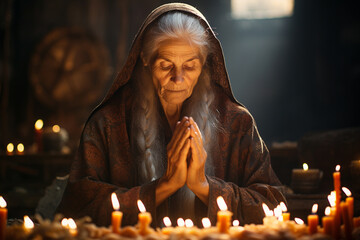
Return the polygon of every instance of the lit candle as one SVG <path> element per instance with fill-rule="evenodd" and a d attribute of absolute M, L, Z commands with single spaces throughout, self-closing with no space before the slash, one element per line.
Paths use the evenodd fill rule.
<path fill-rule="evenodd" d="M 17 146 L 17 154 L 22 155 L 24 154 L 24 145 L 21 143 L 20 142 Z"/>
<path fill-rule="evenodd" d="M 287 212 L 287 208 L 284 202 L 280 202 L 280 206 L 282 211 L 282 219 L 285 223 L 285 221 L 289 221 L 290 219 L 290 213 Z"/>
<path fill-rule="evenodd" d="M 32 220 L 26 215 L 24 217 L 24 228 L 25 228 L 27 232 L 29 232 L 34 228 L 34 224 Z"/>
<path fill-rule="evenodd" d="M 177 222 L 178 227 L 184 227 L 185 226 L 185 222 L 183 218 L 179 218 L 178 217 Z"/>
<path fill-rule="evenodd" d="M 274 211 L 270 210 L 268 206 L 264 203 L 262 203 L 263 211 L 264 209 L 265 217 L 263 219 L 263 224 L 266 226 L 272 226 L 277 220 L 277 219 L 274 215 Z"/>
<path fill-rule="evenodd" d="M 202 218 L 202 223 L 204 228 L 210 228 L 211 226 L 211 222 L 209 218 Z"/>
<path fill-rule="evenodd" d="M 292 170 L 291 181 L 291 186 L 294 191 L 300 193 L 310 193 L 314 191 L 318 188 L 318 185 L 322 177 L 322 172 L 318 169 L 309 169 L 309 168 L 308 164 L 304 163 L 303 165 L 303 169 L 294 169 Z"/>
<path fill-rule="evenodd" d="M 317 233 L 317 229 L 318 223 L 319 221 L 317 213 L 316 215 L 318 208 L 318 204 L 314 204 L 312 208 L 312 214 L 310 215 L 308 215 L 308 224 L 309 234 L 313 234 Z"/>
<path fill-rule="evenodd" d="M 351 223 L 353 221 L 354 211 L 354 197 L 353 199 L 351 191 L 348 188 L 344 187 L 342 187 L 343 192 L 345 193 L 347 197 L 346 200 L 345 200 L 348 205 L 349 211 L 349 217 Z"/>
<path fill-rule="evenodd" d="M 334 187 L 335 195 L 335 206 L 336 210 L 335 215 L 335 220 L 334 227 L 335 237 L 338 238 L 340 237 L 340 233 L 341 217 L 340 208 L 341 194 L 340 185 L 341 187 L 340 178 L 340 165 L 337 165 L 335 169 L 336 170 L 333 174 Z"/>
<path fill-rule="evenodd" d="M 141 200 L 138 200 L 137 203 L 138 207 L 140 211 L 139 215 L 138 213 L 139 229 L 139 233 L 142 235 L 146 235 L 149 231 L 149 226 L 152 220 L 151 214 L 148 212 L 146 212 L 146 209 L 144 205 Z"/>
<path fill-rule="evenodd" d="M 13 155 L 14 149 L 14 144 L 13 143 L 9 143 L 7 146 L 7 155 Z"/>
<path fill-rule="evenodd" d="M 0 198 L 0 240 L 4 240 L 5 238 L 5 234 L 7 223 L 7 218 L 8 212 L 7 207 L 6 209 L 7 204 L 5 200 L 1 195 Z"/>
<path fill-rule="evenodd" d="M 190 228 L 194 226 L 194 225 L 191 219 L 186 219 L 185 222 L 185 226 L 186 228 Z"/>
<path fill-rule="evenodd" d="M 161 229 L 162 233 L 166 235 L 170 235 L 173 231 L 173 229 L 171 221 L 169 217 L 164 217 L 163 220 L 163 224 L 164 222 L 165 227 Z"/>
<path fill-rule="evenodd" d="M 232 212 L 231 214 L 230 210 L 229 212 L 227 206 L 223 198 L 224 197 L 219 196 L 217 199 L 217 202 L 218 206 L 220 209 L 217 214 L 217 226 L 220 233 L 228 233 L 231 223 Z"/>
<path fill-rule="evenodd" d="M 112 204 L 114 210 L 112 213 L 112 231 L 115 233 L 119 233 L 120 228 L 123 215 L 123 214 L 120 210 L 119 212 L 120 207 L 120 203 L 119 202 L 116 194 L 114 193 L 113 192 L 111 196 Z"/>
<path fill-rule="evenodd" d="M 37 151 L 38 152 L 42 152 L 43 150 L 43 142 L 42 137 L 43 129 L 42 131 L 43 125 L 43 120 L 39 119 L 35 122 L 34 128 L 35 126 L 35 143 Z"/>
<path fill-rule="evenodd" d="M 347 203 L 345 202 L 341 202 L 340 205 L 342 218 L 344 223 L 344 227 L 346 239 L 352 239 L 352 225 L 349 216 L 349 208 Z"/>
<path fill-rule="evenodd" d="M 331 216 L 330 213 L 330 207 L 326 207 L 325 211 L 325 215 L 322 219 L 322 223 L 324 232 L 324 234 L 326 234 L 330 236 L 334 237 L 333 233 L 334 223 L 334 216 Z"/>

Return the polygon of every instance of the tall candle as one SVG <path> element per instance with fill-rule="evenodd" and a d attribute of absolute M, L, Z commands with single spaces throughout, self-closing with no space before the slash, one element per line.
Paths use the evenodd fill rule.
<path fill-rule="evenodd" d="M 141 200 L 138 200 L 137 202 L 140 212 L 138 215 L 139 233 L 142 235 L 146 235 L 149 231 L 149 226 L 152 220 L 151 214 L 148 212 L 146 212 L 146 209 L 144 205 Z"/>
<path fill-rule="evenodd" d="M 34 128 L 35 126 L 35 143 L 37 151 L 38 152 L 42 152 L 43 150 L 43 142 L 42 137 L 43 129 L 43 120 L 39 119 L 35 122 Z"/>
<path fill-rule="evenodd" d="M 349 214 L 349 218 L 351 224 L 352 223 L 354 214 L 354 197 L 353 199 L 351 191 L 348 188 L 344 187 L 342 187 L 343 192 L 345 193 L 347 197 L 346 200 L 345 200 L 348 205 Z"/>
<path fill-rule="evenodd" d="M 8 212 L 7 207 L 6 209 L 7 204 L 5 200 L 1 195 L 0 198 L 0 240 L 4 240 L 5 239 L 5 235 L 7 223 L 7 216 Z"/>
<path fill-rule="evenodd" d="M 330 207 L 326 207 L 325 211 L 325 215 L 322 219 L 322 223 L 324 232 L 324 234 L 326 234 L 330 236 L 334 237 L 333 233 L 334 223 L 334 216 L 331 216 L 330 213 Z"/>
<path fill-rule="evenodd" d="M 352 225 L 350 221 L 349 214 L 349 208 L 347 203 L 345 202 L 341 202 L 340 205 L 342 217 L 344 223 L 344 227 L 346 239 L 352 239 L 352 232 L 351 225 Z"/>
<path fill-rule="evenodd" d="M 120 210 L 119 212 L 120 207 L 120 203 L 119 202 L 116 194 L 114 193 L 111 194 L 112 205 L 114 210 L 112 213 L 112 231 L 115 233 L 119 233 L 120 228 L 123 215 L 123 214 Z"/>
<path fill-rule="evenodd" d="M 14 144 L 13 143 L 9 143 L 7 146 L 7 155 L 13 155 L 14 151 Z"/>
<path fill-rule="evenodd" d="M 285 223 L 285 221 L 289 221 L 290 219 L 290 214 L 291 213 L 287 212 L 287 208 L 284 202 L 280 202 L 280 206 L 282 210 L 282 219 Z"/>
<path fill-rule="evenodd" d="M 223 198 L 224 197 L 219 196 L 217 199 L 217 202 L 218 206 L 220 209 L 217 214 L 217 223 L 218 231 L 221 233 L 228 233 L 231 223 L 232 212 L 231 214 L 230 210 L 229 212 L 227 206 Z"/>
<path fill-rule="evenodd" d="M 316 214 L 318 209 L 318 204 L 314 204 L 312 208 L 312 214 L 310 215 L 308 215 L 308 224 L 309 234 L 313 234 L 317 233 L 318 221 L 319 223 L 318 215 Z"/>
<path fill-rule="evenodd" d="M 341 199 L 341 193 L 340 186 L 341 188 L 340 175 L 340 165 L 337 165 L 335 169 L 336 170 L 333 174 L 334 187 L 335 193 L 335 206 L 336 210 L 335 217 L 335 224 L 334 226 L 335 238 L 339 238 L 340 236 L 341 215 L 340 205 Z"/>

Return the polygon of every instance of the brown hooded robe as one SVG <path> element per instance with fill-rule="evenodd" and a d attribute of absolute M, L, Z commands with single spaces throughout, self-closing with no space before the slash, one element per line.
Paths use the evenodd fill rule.
<path fill-rule="evenodd" d="M 214 176 L 207 176 L 209 184 L 209 205 L 207 206 L 196 198 L 195 207 L 196 222 L 198 226 L 200 218 L 209 217 L 213 225 L 216 223 L 216 214 L 219 209 L 216 202 L 217 196 L 223 196 L 228 206 L 229 210 L 233 212 L 233 219 L 238 219 L 241 224 L 250 223 L 261 223 L 264 215 L 262 207 L 263 201 L 271 208 L 275 207 L 280 201 L 285 201 L 282 195 L 275 186 L 281 185 L 271 167 L 269 152 L 259 134 L 254 121 L 248 110 L 234 99 L 224 62 L 224 58 L 220 44 L 205 18 L 198 10 L 186 4 L 173 3 L 163 5 L 153 11 L 144 22 L 134 41 L 129 55 L 125 64 L 102 103 L 93 111 L 84 128 L 77 154 L 72 166 L 68 184 L 58 211 L 68 217 L 78 218 L 89 215 L 97 225 L 109 225 L 111 220 L 111 214 L 113 210 L 110 196 L 113 191 L 117 194 L 123 214 L 123 226 L 136 224 L 139 211 L 137 205 L 137 199 L 141 199 L 147 210 L 153 217 L 153 226 L 159 226 L 163 217 L 168 215 L 168 200 L 156 207 L 155 198 L 156 180 L 143 185 L 139 184 L 137 176 L 137 165 L 132 157 L 130 143 L 131 104 L 132 100 L 131 87 L 131 77 L 136 63 L 139 59 L 143 34 L 147 26 L 163 14 L 170 11 L 181 11 L 197 16 L 207 28 L 212 36 L 216 48 L 208 58 L 212 80 L 216 86 L 215 97 L 216 108 L 219 112 L 219 121 L 224 131 L 218 134 L 218 148 L 213 151 L 212 155 L 215 169 Z"/>

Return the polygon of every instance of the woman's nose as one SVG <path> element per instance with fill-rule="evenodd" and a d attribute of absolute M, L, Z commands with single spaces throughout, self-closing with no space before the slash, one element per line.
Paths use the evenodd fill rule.
<path fill-rule="evenodd" d="M 184 81 L 183 74 L 183 70 L 180 68 L 175 68 L 173 71 L 171 78 L 171 82 L 172 81 L 176 83 L 180 83 Z"/>

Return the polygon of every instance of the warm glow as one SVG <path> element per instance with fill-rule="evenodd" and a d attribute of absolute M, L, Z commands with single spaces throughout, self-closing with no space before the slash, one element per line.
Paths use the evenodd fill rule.
<path fill-rule="evenodd" d="M 304 224 L 304 221 L 302 219 L 298 218 L 294 218 L 295 222 L 300 225 Z"/>
<path fill-rule="evenodd" d="M 227 209 L 228 209 L 226 204 L 222 196 L 218 196 L 220 197 L 217 197 L 217 201 L 218 207 L 221 208 L 219 209 L 223 211 L 227 211 Z"/>
<path fill-rule="evenodd" d="M 210 228 L 211 227 L 211 223 L 209 218 L 202 218 L 202 223 L 204 228 Z"/>
<path fill-rule="evenodd" d="M 141 212 L 143 213 L 146 212 L 146 209 L 144 205 L 141 200 L 137 200 L 137 204 L 140 211 Z"/>
<path fill-rule="evenodd" d="M 6 208 L 7 204 L 5 200 L 1 195 L 0 197 L 0 208 Z"/>
<path fill-rule="evenodd" d="M 329 206 L 325 208 L 325 215 L 328 216 L 330 215 L 331 211 L 330 207 Z"/>
<path fill-rule="evenodd" d="M 69 228 L 74 230 L 75 228 L 76 230 L 77 226 L 75 222 L 72 218 L 69 218 L 68 220 L 68 224 Z"/>
<path fill-rule="evenodd" d="M 35 122 L 35 129 L 37 130 L 41 130 L 43 127 L 43 120 L 39 119 Z"/>
<path fill-rule="evenodd" d="M 178 218 L 177 221 L 177 225 L 180 227 L 184 227 L 185 226 L 185 222 L 183 218 Z"/>
<path fill-rule="evenodd" d="M 278 220 L 281 222 L 285 221 L 284 220 L 282 214 L 279 218 L 278 216 Z"/>
<path fill-rule="evenodd" d="M 315 214 L 317 213 L 318 209 L 318 204 L 314 204 L 312 207 L 312 213 Z"/>
<path fill-rule="evenodd" d="M 287 208 L 284 202 L 280 202 L 280 206 L 283 212 L 287 212 Z"/>
<path fill-rule="evenodd" d="M 237 227 L 237 226 L 241 225 L 240 224 L 239 220 L 234 220 L 233 222 L 233 226 Z"/>
<path fill-rule="evenodd" d="M 63 218 L 61 222 L 61 225 L 66 228 L 70 227 L 69 226 L 69 223 L 67 218 Z"/>
<path fill-rule="evenodd" d="M 17 151 L 21 153 L 24 152 L 24 145 L 21 143 L 20 142 L 17 146 Z"/>
<path fill-rule="evenodd" d="M 273 216 L 273 211 L 270 210 L 268 206 L 264 203 L 262 205 L 265 215 L 266 216 Z"/>
<path fill-rule="evenodd" d="M 169 217 L 164 217 L 163 220 L 164 224 L 166 227 L 170 227 L 172 225 L 171 221 Z"/>
<path fill-rule="evenodd" d="M 24 225 L 26 229 L 30 229 L 34 228 L 34 224 L 32 220 L 26 215 L 24 217 Z"/>
<path fill-rule="evenodd" d="M 334 207 L 336 202 L 335 192 L 333 190 L 329 196 L 328 194 L 328 200 L 331 207 Z"/>
<path fill-rule="evenodd" d="M 304 163 L 303 166 L 304 171 L 307 171 L 309 168 L 307 163 Z"/>
<path fill-rule="evenodd" d="M 120 205 L 116 194 L 114 193 L 111 194 L 112 205 L 114 210 L 118 211 L 120 209 Z"/>
<path fill-rule="evenodd" d="M 9 143 L 7 146 L 7 152 L 11 153 L 12 152 L 14 151 L 14 147 L 13 143 Z"/>
<path fill-rule="evenodd" d="M 58 133 L 60 132 L 60 126 L 58 125 L 54 125 L 52 128 L 53 132 Z"/>
<path fill-rule="evenodd" d="M 185 222 L 185 226 L 188 228 L 195 226 L 194 225 L 192 220 L 190 219 L 186 219 Z"/>
<path fill-rule="evenodd" d="M 335 169 L 337 172 L 340 171 L 340 165 L 337 165 Z"/>
<path fill-rule="evenodd" d="M 343 192 L 345 193 L 347 197 L 350 197 L 352 195 L 351 191 L 347 188 L 346 187 L 342 187 Z"/>

